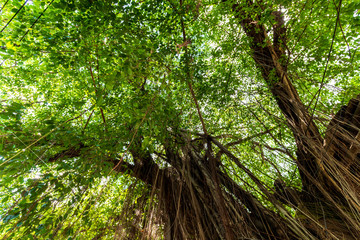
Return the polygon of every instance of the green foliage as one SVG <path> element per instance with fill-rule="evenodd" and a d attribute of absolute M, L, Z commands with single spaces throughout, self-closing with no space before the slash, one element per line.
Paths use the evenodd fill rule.
<path fill-rule="evenodd" d="M 90 239 L 100 235 L 105 239 L 114 239 L 117 221 L 128 196 L 133 203 L 149 189 L 143 184 L 133 185 L 134 179 L 127 175 L 115 174 L 110 158 L 134 163 L 127 149 L 135 136 L 142 136 L 141 148 L 154 155 L 162 153 L 172 131 L 183 129 L 202 132 L 201 123 L 189 89 L 191 83 L 209 133 L 214 136 L 225 134 L 224 144 L 271 129 L 271 135 L 263 134 L 232 148 L 245 165 L 268 185 L 272 185 L 274 179 L 280 177 L 290 185 L 300 188 L 300 180 L 293 159 L 284 153 L 285 149 L 294 156 L 294 139 L 286 126 L 278 108 L 249 53 L 249 42 L 226 3 L 219 1 L 184 1 L 180 7 L 179 2 L 154 0 L 128 1 L 57 0 L 50 2 L 38 0 L 29 1 L 21 11 L 10 21 L 22 4 L 16 0 L 10 0 L 2 9 L 0 20 L 2 27 L 9 23 L 0 35 L 0 136 L 0 227 L 1 237 L 11 239 Z M 289 73 L 303 101 L 313 111 L 316 119 L 325 119 L 322 123 L 327 125 L 329 112 L 333 113 L 360 90 L 359 69 L 360 54 L 358 50 L 360 18 L 359 3 L 344 0 L 340 8 L 331 1 L 296 1 L 265 1 L 270 8 L 264 10 L 261 21 L 270 29 L 274 21 L 270 11 L 280 8 L 285 11 L 289 59 Z M 257 195 L 257 186 L 224 156 L 224 171 L 230 172 L 238 183 Z M 53 162 L 48 160 L 73 147 L 79 154 Z M 162 167 L 168 166 L 158 156 L 155 161 Z M 183 39 L 183 27 L 186 31 L 187 39 Z M 338 20 L 336 7 L 341 13 Z"/>

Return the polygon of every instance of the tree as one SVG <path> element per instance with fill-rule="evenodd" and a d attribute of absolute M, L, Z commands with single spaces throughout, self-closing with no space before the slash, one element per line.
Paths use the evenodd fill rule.
<path fill-rule="evenodd" d="M 356 239 L 360 232 L 360 184 L 359 180 L 360 134 L 359 56 L 357 49 L 359 38 L 360 4 L 350 1 L 235 1 L 231 0 L 215 1 L 158 0 L 130 1 L 55 0 L 47 2 L 37 0 L 21 2 L 9 0 L 1 5 L 3 27 L 1 31 L 1 156 L 1 232 L 4 239 L 146 239 Z"/>

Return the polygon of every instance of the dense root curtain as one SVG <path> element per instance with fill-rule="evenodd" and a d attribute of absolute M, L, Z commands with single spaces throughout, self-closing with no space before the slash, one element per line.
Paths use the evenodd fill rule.
<path fill-rule="evenodd" d="M 164 146 L 165 152 L 163 158 L 170 166 L 165 168 L 159 168 L 154 162 L 150 154 L 143 152 L 138 147 L 132 150 L 136 165 L 132 167 L 132 174 L 152 186 L 159 199 L 159 214 L 163 216 L 164 228 L 164 235 L 166 239 L 356 239 L 357 225 L 357 207 L 358 191 L 354 191 L 360 183 L 354 174 L 358 160 L 354 156 L 355 148 L 359 149 L 356 137 L 359 133 L 359 113 L 356 109 L 360 104 L 359 97 L 350 101 L 348 105 L 343 107 L 329 124 L 325 140 L 332 139 L 332 141 L 320 146 L 326 153 L 327 161 L 334 161 L 331 166 L 325 165 L 325 158 L 321 163 L 326 174 L 325 179 L 331 176 L 333 182 L 322 182 L 320 178 L 315 179 L 305 167 L 301 169 L 308 178 L 303 183 L 303 190 L 299 192 L 286 186 L 280 181 L 275 181 L 273 189 L 269 189 L 248 169 L 241 162 L 237 157 L 215 138 L 204 134 L 196 134 L 197 139 L 201 139 L 202 144 L 193 141 L 191 133 L 183 131 L 172 133 L 176 143 L 170 142 Z M 232 161 L 254 181 L 263 194 L 278 210 L 268 210 L 257 198 L 247 191 L 227 173 L 220 160 L 223 155 Z M 284 203 L 297 211 L 296 217 L 292 217 L 284 207 Z M 332 169 L 342 176 L 334 177 L 329 174 Z M 344 192 L 339 192 L 338 186 L 342 188 Z M 317 154 L 309 152 L 315 158 Z M 332 189 L 334 183 L 339 184 Z M 345 156 L 340 157 L 339 153 Z"/>

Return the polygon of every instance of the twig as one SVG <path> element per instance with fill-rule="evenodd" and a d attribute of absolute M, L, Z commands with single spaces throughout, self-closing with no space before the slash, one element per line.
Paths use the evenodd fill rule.
<path fill-rule="evenodd" d="M 26 4 L 28 1 L 29 0 L 26 0 L 24 3 L 17 11 L 13 16 L 2 29 L 0 32 L 1 34 L 5 29 L 11 22 L 20 11 Z"/>
<path fill-rule="evenodd" d="M 94 88 L 95 89 L 95 93 L 97 93 L 97 89 L 98 91 L 96 84 L 92 69 L 91 64 L 89 61 L 89 70 L 91 74 L 92 79 Z M 99 106 L 102 118 L 104 125 L 105 131 L 106 133 L 106 121 L 103 111 L 103 109 Z"/>
<path fill-rule="evenodd" d="M 195 96 L 195 94 L 191 83 L 192 79 L 192 75 L 190 73 L 189 65 L 189 61 L 187 47 L 188 43 L 183 46 L 185 49 L 186 61 L 186 65 L 187 81 L 190 91 L 192 97 L 196 106 L 197 111 L 202 125 L 203 130 L 205 135 L 208 135 L 206 127 L 202 116 L 198 102 Z M 188 41 L 186 35 L 184 23 L 181 17 L 181 23 L 183 38 L 184 43 L 186 43 Z"/>

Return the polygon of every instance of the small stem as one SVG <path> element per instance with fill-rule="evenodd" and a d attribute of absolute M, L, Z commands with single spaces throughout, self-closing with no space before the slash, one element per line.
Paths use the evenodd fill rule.
<path fill-rule="evenodd" d="M 188 43 L 183 46 L 185 47 L 186 65 L 187 82 L 190 90 L 190 92 L 196 106 L 197 111 L 202 125 L 203 130 L 205 135 L 208 135 L 206 127 L 202 116 L 198 102 L 195 96 L 195 94 L 191 83 L 192 79 L 192 75 L 190 74 L 189 61 L 187 47 Z M 181 23 L 183 38 L 184 43 L 188 42 L 187 41 L 184 23 L 182 19 L 181 18 Z"/>

